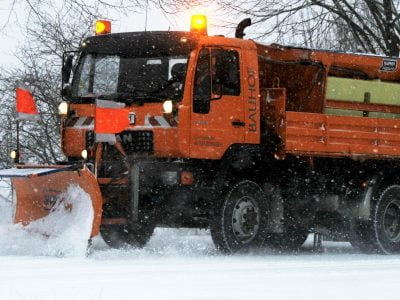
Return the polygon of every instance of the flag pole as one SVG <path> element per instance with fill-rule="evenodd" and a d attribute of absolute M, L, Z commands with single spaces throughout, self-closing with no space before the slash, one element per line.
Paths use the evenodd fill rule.
<path fill-rule="evenodd" d="M 16 149 L 17 155 L 15 159 L 15 163 L 19 163 L 20 149 L 19 131 L 19 121 L 17 118 L 16 123 Z"/>

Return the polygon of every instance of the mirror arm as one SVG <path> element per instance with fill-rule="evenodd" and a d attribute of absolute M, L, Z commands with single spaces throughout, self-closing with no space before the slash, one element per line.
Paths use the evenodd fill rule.
<path fill-rule="evenodd" d="M 210 101 L 218 100 L 222 98 L 222 93 L 214 97 L 211 97 Z"/>
<path fill-rule="evenodd" d="M 218 84 L 220 85 L 217 85 L 218 91 L 217 90 L 218 94 L 216 94 L 212 93 L 212 97 L 210 97 L 210 101 L 218 100 L 222 98 L 222 85 Z M 215 95 L 217 96 L 214 96 Z"/>

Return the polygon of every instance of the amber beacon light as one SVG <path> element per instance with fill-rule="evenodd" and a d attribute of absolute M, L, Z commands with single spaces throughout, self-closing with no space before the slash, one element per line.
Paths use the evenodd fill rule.
<path fill-rule="evenodd" d="M 196 32 L 200 34 L 207 35 L 207 19 L 205 15 L 193 15 L 191 19 L 191 32 Z"/>
<path fill-rule="evenodd" d="M 110 21 L 102 20 L 97 20 L 95 26 L 95 33 L 96 35 L 100 35 L 104 34 L 111 33 L 111 23 Z"/>

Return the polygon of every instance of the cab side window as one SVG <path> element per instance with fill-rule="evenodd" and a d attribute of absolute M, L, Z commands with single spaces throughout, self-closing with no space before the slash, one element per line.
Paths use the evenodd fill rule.
<path fill-rule="evenodd" d="M 214 100 L 218 100 L 224 95 L 240 96 L 240 70 L 239 55 L 238 51 L 213 48 L 203 48 L 200 52 L 198 57 L 194 81 L 193 100 L 193 112 L 205 114 L 210 111 L 210 102 Z"/>
<path fill-rule="evenodd" d="M 212 67 L 212 80 L 213 94 L 231 95 L 236 96 L 240 95 L 240 72 L 239 55 L 237 51 L 233 50 L 212 49 L 211 55 Z"/>
<path fill-rule="evenodd" d="M 194 99 L 193 111 L 196 113 L 208 113 L 210 109 L 211 89 L 210 63 L 210 58 L 209 49 L 205 48 L 200 51 L 197 63 L 195 77 L 194 82 L 193 101 Z"/>

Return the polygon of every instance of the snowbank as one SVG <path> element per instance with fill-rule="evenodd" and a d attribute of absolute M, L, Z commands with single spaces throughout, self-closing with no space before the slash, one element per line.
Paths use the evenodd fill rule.
<path fill-rule="evenodd" d="M 1 230 L 2 224 L 10 224 L 12 221 L 13 210 L 12 201 L 12 195 L 11 184 L 10 180 L 6 179 L 0 179 L 0 233 L 1 235 Z"/>
<path fill-rule="evenodd" d="M 91 232 L 93 220 L 93 211 L 90 196 L 78 186 L 72 184 L 65 193 L 59 196 L 57 203 L 53 209 L 52 213 L 45 217 L 31 223 L 25 227 L 20 224 L 12 224 L 12 207 L 11 194 L 6 192 L 4 188 L 0 190 L 0 255 L 61 256 L 72 256 L 74 257 L 85 256 L 89 237 Z M 71 204 L 73 208 L 70 211 L 65 208 L 66 204 Z"/>

